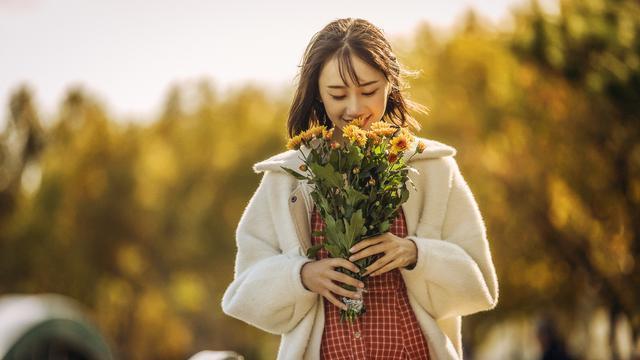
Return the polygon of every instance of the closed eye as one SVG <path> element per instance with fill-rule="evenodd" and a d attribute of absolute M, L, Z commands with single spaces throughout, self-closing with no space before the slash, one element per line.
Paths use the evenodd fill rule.
<path fill-rule="evenodd" d="M 341 100 L 345 98 L 347 96 L 333 96 L 332 94 L 332 98 L 336 100 Z M 362 93 L 362 95 L 367 96 L 371 96 L 375 94 L 377 90 L 374 90 L 374 91 L 367 93 Z"/>

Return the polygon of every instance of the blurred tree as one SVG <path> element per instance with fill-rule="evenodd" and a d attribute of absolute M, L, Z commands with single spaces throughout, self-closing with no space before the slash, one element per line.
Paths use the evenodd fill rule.
<path fill-rule="evenodd" d="M 44 146 L 44 134 L 37 113 L 33 104 L 31 91 L 28 86 L 22 85 L 12 94 L 9 103 L 9 111 L 7 127 L 0 136 L 0 224 L 8 214 L 14 210 L 15 202 L 23 171 L 30 161 L 35 161 Z"/>
<path fill-rule="evenodd" d="M 640 336 L 640 287 L 630 284 L 640 284 L 640 266 L 635 262 L 640 256 L 640 5 L 637 1 L 593 1 L 561 1 L 559 16 L 546 15 L 535 2 L 530 12 L 520 14 L 511 46 L 520 59 L 535 66 L 540 76 L 558 82 L 562 93 L 557 89 L 541 99 L 548 105 L 547 110 L 559 112 L 545 116 L 554 126 L 550 126 L 545 141 L 556 156 L 545 159 L 553 171 L 546 182 L 547 201 L 535 213 L 539 228 L 548 240 L 548 246 L 554 247 L 570 266 L 582 272 L 599 289 L 598 294 L 610 309 L 612 324 L 622 312 L 631 320 L 634 340 Z M 540 95 L 540 85 L 535 85 L 536 93 Z"/>

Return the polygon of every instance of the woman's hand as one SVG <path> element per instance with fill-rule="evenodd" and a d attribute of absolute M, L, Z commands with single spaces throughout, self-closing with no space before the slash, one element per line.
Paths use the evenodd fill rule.
<path fill-rule="evenodd" d="M 350 291 L 333 282 L 336 281 L 362 289 L 365 285 L 358 280 L 336 270 L 337 267 L 342 267 L 357 273 L 359 270 L 358 266 L 345 259 L 339 258 L 328 258 L 324 259 L 308 262 L 303 265 L 301 271 L 301 279 L 304 286 L 309 290 L 317 293 L 328 299 L 332 303 L 338 307 L 345 310 L 348 306 L 334 296 L 335 294 L 354 299 L 361 298 L 357 291 Z"/>
<path fill-rule="evenodd" d="M 399 237 L 389 232 L 360 241 L 350 249 L 353 254 L 348 261 L 355 261 L 373 255 L 380 253 L 384 253 L 384 255 L 372 264 L 367 267 L 364 275 L 376 276 L 392 270 L 396 268 L 411 266 L 415 266 L 417 259 L 417 248 L 414 242 L 409 239 Z"/>

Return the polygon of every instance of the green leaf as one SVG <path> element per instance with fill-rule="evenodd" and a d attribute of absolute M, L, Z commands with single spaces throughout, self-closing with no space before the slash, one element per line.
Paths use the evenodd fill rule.
<path fill-rule="evenodd" d="M 389 222 L 390 221 L 386 220 L 381 223 L 380 223 L 378 228 L 380 233 L 385 233 L 389 230 L 390 226 Z"/>
<path fill-rule="evenodd" d="M 406 185 L 405 187 L 403 187 L 401 196 L 400 203 L 404 203 L 408 200 L 409 196 L 409 192 L 407 188 L 406 189 Z"/>
<path fill-rule="evenodd" d="M 336 222 L 334 218 L 329 214 L 325 220 L 326 224 L 325 231 L 325 237 L 326 243 L 333 244 L 337 246 L 344 243 L 344 234 L 339 223 Z M 339 252 L 339 247 L 338 250 Z"/>
<path fill-rule="evenodd" d="M 334 258 L 338 258 L 342 257 L 341 254 L 340 247 L 336 244 L 325 243 L 324 246 L 327 251 L 332 255 L 330 256 Z"/>
<path fill-rule="evenodd" d="M 330 164 L 323 166 L 316 163 L 311 163 L 310 167 L 312 171 L 316 176 L 318 178 L 326 182 L 329 186 L 334 187 L 341 187 L 344 181 L 342 175 L 336 171 L 335 171 L 334 167 Z"/>
<path fill-rule="evenodd" d="M 297 179 L 299 180 L 303 180 L 307 179 L 307 177 L 291 169 L 284 167 L 281 166 L 281 168 L 285 170 L 285 171 L 293 176 Z"/>
<path fill-rule="evenodd" d="M 318 244 L 311 247 L 307 250 L 307 257 L 312 259 L 316 258 L 317 253 L 323 246 L 323 244 Z"/>
<path fill-rule="evenodd" d="M 364 226 L 364 220 L 362 214 L 362 209 L 360 209 L 354 213 L 349 221 L 343 219 L 345 224 L 345 228 L 344 247 L 348 249 L 355 244 L 355 239 L 360 237 L 362 230 Z"/>
<path fill-rule="evenodd" d="M 360 201 L 367 200 L 368 198 L 367 196 L 352 187 L 347 187 L 346 192 L 347 199 L 347 203 L 355 207 Z"/>

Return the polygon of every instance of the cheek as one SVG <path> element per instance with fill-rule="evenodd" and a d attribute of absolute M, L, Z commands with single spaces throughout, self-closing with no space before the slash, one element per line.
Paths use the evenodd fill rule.
<path fill-rule="evenodd" d="M 388 97 L 385 93 L 381 93 L 376 97 L 373 104 L 372 103 L 372 108 L 374 108 L 376 113 L 383 113 L 386 107 L 386 105 Z"/>
<path fill-rule="evenodd" d="M 336 103 L 336 101 L 332 99 L 329 100 L 324 102 L 325 110 L 330 120 L 336 127 L 341 128 L 342 126 L 339 119 L 340 119 L 342 112 L 341 108 L 339 103 Z"/>

